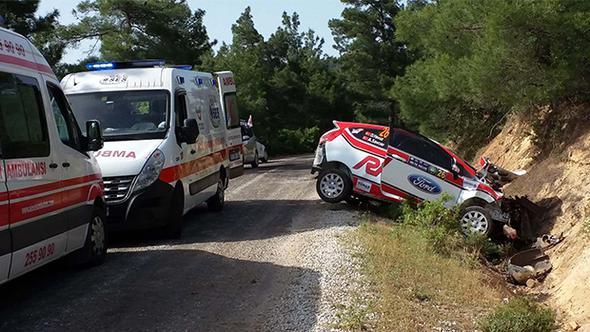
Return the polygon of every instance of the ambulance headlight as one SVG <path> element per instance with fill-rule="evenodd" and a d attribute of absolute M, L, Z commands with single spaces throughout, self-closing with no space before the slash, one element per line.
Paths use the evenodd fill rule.
<path fill-rule="evenodd" d="M 165 163 L 165 157 L 162 151 L 156 149 L 147 161 L 142 170 L 138 176 L 135 184 L 134 191 L 138 191 L 143 189 L 149 186 L 155 182 L 159 177 L 162 169 Z"/>

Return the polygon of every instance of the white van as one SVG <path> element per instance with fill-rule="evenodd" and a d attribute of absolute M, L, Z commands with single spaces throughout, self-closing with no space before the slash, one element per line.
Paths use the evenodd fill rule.
<path fill-rule="evenodd" d="M 0 28 L 0 265 L 0 284 L 12 279 L 67 254 L 75 252 L 83 261 L 95 264 L 102 262 L 106 254 L 105 211 L 102 182 L 99 167 L 91 152 L 102 148 L 101 130 L 97 121 L 86 122 L 87 137 L 82 134 L 67 101 L 53 72 L 37 49 L 23 36 Z"/>
<path fill-rule="evenodd" d="M 183 215 L 205 201 L 211 210 L 218 211 L 224 207 L 224 193 L 229 181 L 228 123 L 221 103 L 217 80 L 212 74 L 165 66 L 163 60 L 145 60 L 141 61 L 88 64 L 87 68 L 92 71 L 67 75 L 62 81 L 62 85 L 77 114 L 78 121 L 98 120 L 101 124 L 105 141 L 105 147 L 95 154 L 103 172 L 107 205 L 107 220 L 113 229 L 139 229 L 164 226 L 168 235 L 176 237 L 182 232 Z"/>

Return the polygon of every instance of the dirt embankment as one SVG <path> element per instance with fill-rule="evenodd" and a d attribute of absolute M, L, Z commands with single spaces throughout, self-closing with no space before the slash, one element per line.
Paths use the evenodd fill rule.
<path fill-rule="evenodd" d="M 555 110 L 548 108 L 539 109 L 533 116 L 512 116 L 500 134 L 487 146 L 481 150 L 478 156 L 488 156 L 496 163 L 508 169 L 526 169 L 527 174 L 506 187 L 506 195 L 525 195 L 546 208 L 548 212 L 542 221 L 544 231 L 554 234 L 563 233 L 566 238 L 564 242 L 548 252 L 551 257 L 554 268 L 545 282 L 537 291 L 546 296 L 547 302 L 551 304 L 563 314 L 566 321 L 572 320 L 580 324 L 585 330 L 590 328 L 590 238 L 583 226 L 590 224 L 590 105 L 577 105 Z"/>

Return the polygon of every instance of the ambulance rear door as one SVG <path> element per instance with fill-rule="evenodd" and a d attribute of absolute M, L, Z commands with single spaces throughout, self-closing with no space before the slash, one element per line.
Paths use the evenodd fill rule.
<path fill-rule="evenodd" d="M 226 121 L 227 136 L 227 147 L 229 156 L 230 178 L 234 178 L 242 175 L 244 171 L 243 166 L 242 136 L 240 124 L 240 118 L 237 100 L 237 91 L 234 76 L 232 72 L 227 71 L 215 73 L 217 79 L 215 81 L 218 87 L 220 94 L 220 99 Z"/>
<path fill-rule="evenodd" d="M 0 150 L 0 283 L 7 281 L 9 272 L 11 259 L 11 236 L 9 226 L 9 210 L 8 191 L 6 186 L 6 182 L 4 162 Z"/>

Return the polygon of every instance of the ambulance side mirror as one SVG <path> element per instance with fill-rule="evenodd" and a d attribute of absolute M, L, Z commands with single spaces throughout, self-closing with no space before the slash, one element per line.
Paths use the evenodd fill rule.
<path fill-rule="evenodd" d="M 186 143 L 191 144 L 195 143 L 200 133 L 200 132 L 197 120 L 193 118 L 189 118 L 189 119 L 184 120 L 184 125 L 182 128 L 182 133 L 183 139 Z"/>
<path fill-rule="evenodd" d="M 101 129 L 100 122 L 96 120 L 91 120 L 86 122 L 86 131 L 87 135 L 86 140 L 86 151 L 97 151 L 103 148 L 104 144 L 104 139 L 102 135 L 102 131 Z"/>

